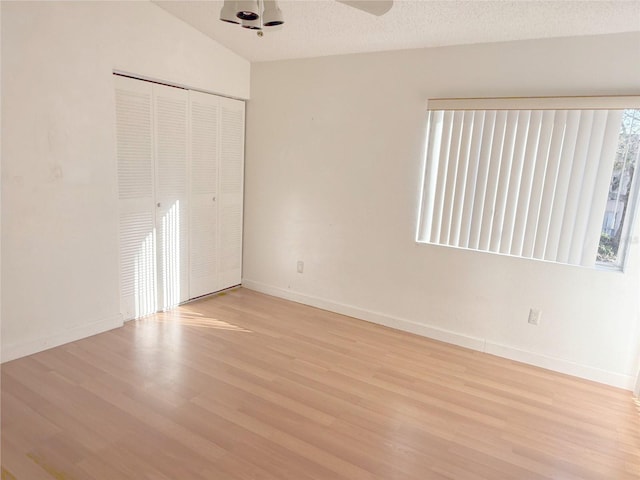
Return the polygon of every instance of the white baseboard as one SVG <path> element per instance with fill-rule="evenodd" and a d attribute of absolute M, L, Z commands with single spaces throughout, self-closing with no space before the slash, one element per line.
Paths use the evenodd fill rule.
<path fill-rule="evenodd" d="M 101 333 L 123 325 L 122 315 L 116 315 L 116 316 L 87 324 L 67 329 L 63 331 L 50 336 L 40 338 L 22 343 L 6 345 L 2 345 L 1 358 L 2 363 L 33 354 L 61 345 L 68 343 Z"/>
<path fill-rule="evenodd" d="M 243 279 L 242 286 L 248 289 L 363 320 L 416 334 L 436 340 L 471 349 L 570 375 L 628 390 L 634 390 L 634 378 L 631 376 L 608 371 L 540 354 L 490 342 L 485 339 L 478 338 L 396 317 L 391 316 L 301 293 L 268 285 L 247 279 Z"/>
<path fill-rule="evenodd" d="M 242 286 L 248 289 L 311 306 L 389 327 L 423 336 L 448 343 L 476 350 L 483 351 L 484 347 L 484 340 L 459 334 L 454 332 L 387 315 L 324 299 L 270 286 L 254 281 L 243 279 Z"/>
<path fill-rule="evenodd" d="M 624 389 L 629 391 L 633 390 L 634 380 L 633 376 L 608 371 L 572 362 L 565 360 L 494 343 L 488 341 L 484 351 L 487 353 L 543 368 L 565 374 L 597 382 Z"/>

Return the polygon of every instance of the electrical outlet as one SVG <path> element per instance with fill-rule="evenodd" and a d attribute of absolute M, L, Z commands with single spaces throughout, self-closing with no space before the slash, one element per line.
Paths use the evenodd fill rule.
<path fill-rule="evenodd" d="M 528 323 L 534 325 L 539 325 L 541 315 L 541 311 L 538 309 L 531 308 L 530 311 L 528 319 Z"/>
<path fill-rule="evenodd" d="M 297 272 L 299 273 L 303 273 L 304 271 L 304 262 L 302 261 L 298 261 L 297 264 Z"/>

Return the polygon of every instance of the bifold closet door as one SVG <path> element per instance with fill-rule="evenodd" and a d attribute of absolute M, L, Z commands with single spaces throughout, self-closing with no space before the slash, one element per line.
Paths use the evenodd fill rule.
<path fill-rule="evenodd" d="M 121 310 L 125 321 L 153 313 L 157 310 L 157 287 L 154 173 L 154 140 L 153 97 L 151 84 L 123 77 L 114 77 L 115 86 L 117 149 L 117 166 L 119 229 Z"/>
<path fill-rule="evenodd" d="M 220 193 L 219 216 L 220 234 L 219 238 L 220 288 L 227 288 L 241 283 L 242 267 L 243 199 L 244 153 L 244 137 L 245 105 L 243 101 L 226 98 L 220 98 L 220 164 L 219 177 Z"/>
<path fill-rule="evenodd" d="M 125 320 L 137 318 L 172 307 L 189 299 L 188 272 L 188 197 L 187 193 L 188 129 L 188 91 L 115 75 L 116 95 L 117 161 L 119 212 L 121 310 Z"/>
<path fill-rule="evenodd" d="M 218 206 L 219 202 L 218 183 L 219 154 L 220 144 L 219 140 L 220 112 L 219 97 L 212 95 L 190 91 L 191 146 L 190 179 L 190 228 L 189 232 L 190 246 L 190 299 L 220 290 L 219 271 L 219 248 L 218 243 L 219 229 Z"/>
<path fill-rule="evenodd" d="M 244 149 L 244 102 L 191 91 L 191 146 L 190 241 L 190 297 L 194 298 L 237 285 L 241 283 Z"/>
<path fill-rule="evenodd" d="M 167 310 L 189 299 L 189 285 L 188 226 L 189 214 L 187 178 L 188 178 L 188 122 L 189 92 L 183 89 L 155 84 L 151 84 L 153 90 L 155 127 L 154 134 L 156 175 L 155 182 L 157 249 L 158 281 L 158 310 Z"/>

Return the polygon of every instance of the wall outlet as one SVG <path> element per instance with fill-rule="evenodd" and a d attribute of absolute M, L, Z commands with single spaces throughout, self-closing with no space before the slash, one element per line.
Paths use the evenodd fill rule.
<path fill-rule="evenodd" d="M 540 320 L 541 316 L 541 311 L 538 309 L 531 308 L 529 313 L 528 322 L 530 324 L 535 325 L 539 325 Z"/>
<path fill-rule="evenodd" d="M 302 261 L 298 261 L 297 264 L 297 272 L 299 273 L 303 273 L 304 271 L 304 262 Z"/>

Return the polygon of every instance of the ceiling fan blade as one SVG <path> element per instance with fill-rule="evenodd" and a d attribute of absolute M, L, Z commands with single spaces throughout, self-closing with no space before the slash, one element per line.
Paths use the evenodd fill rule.
<path fill-rule="evenodd" d="M 393 0 L 335 0 L 337 1 L 363 11 L 377 16 L 381 16 L 390 10 L 393 5 Z"/>

